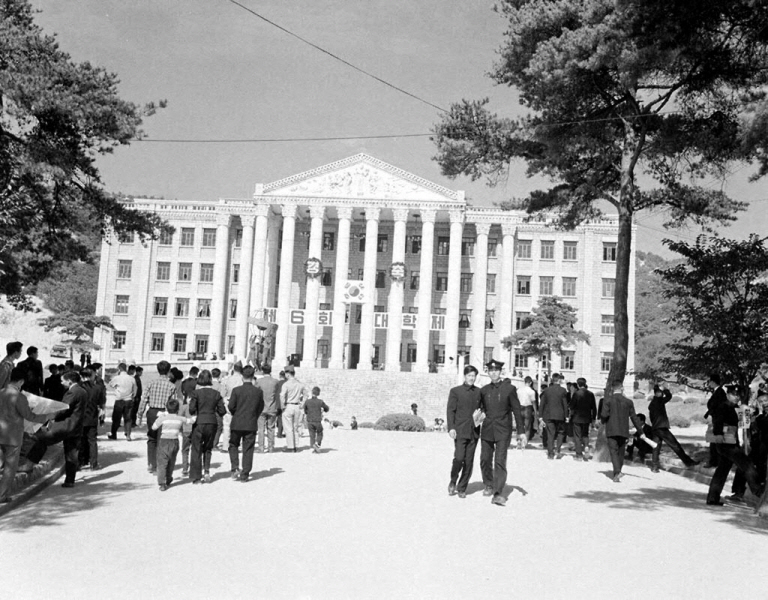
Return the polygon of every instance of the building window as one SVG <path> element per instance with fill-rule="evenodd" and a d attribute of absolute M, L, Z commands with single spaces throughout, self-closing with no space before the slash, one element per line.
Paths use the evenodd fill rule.
<path fill-rule="evenodd" d="M 232 283 L 239 283 L 239 277 L 240 265 L 233 262 L 232 267 Z"/>
<path fill-rule="evenodd" d="M 332 280 L 332 268 L 324 268 L 321 280 L 321 285 L 325 287 L 330 287 L 333 285 Z"/>
<path fill-rule="evenodd" d="M 448 256 L 450 249 L 450 237 L 438 237 L 438 243 L 437 247 L 438 253 L 437 251 L 438 256 Z"/>
<path fill-rule="evenodd" d="M 237 228 L 235 234 L 234 248 L 240 248 L 242 245 L 243 233 L 243 229 L 241 228 Z M 282 234 L 281 237 L 282 239 Z"/>
<path fill-rule="evenodd" d="M 460 281 L 460 293 L 472 293 L 472 280 L 473 276 L 472 273 L 462 273 Z"/>
<path fill-rule="evenodd" d="M 117 350 L 121 349 L 125 346 L 126 340 L 126 331 L 118 331 L 113 331 L 112 344 L 112 348 Z"/>
<path fill-rule="evenodd" d="M 208 345 L 209 335 L 195 335 L 195 352 L 199 354 L 207 354 L 208 350 Z"/>
<path fill-rule="evenodd" d="M 483 364 L 486 364 L 492 360 L 493 360 L 494 348 L 495 347 L 486 347 L 484 348 L 483 357 Z"/>
<path fill-rule="evenodd" d="M 377 253 L 384 253 L 388 252 L 388 234 L 379 234 L 377 240 Z"/>
<path fill-rule="evenodd" d="M 577 279 L 570 277 L 564 277 L 562 284 L 562 293 L 563 297 L 576 297 L 576 285 Z"/>
<path fill-rule="evenodd" d="M 129 304 L 129 295 L 117 295 L 115 298 L 114 314 L 128 314 Z"/>
<path fill-rule="evenodd" d="M 524 329 L 530 325 L 530 312 L 515 312 L 515 330 L 519 330 Z"/>
<path fill-rule="evenodd" d="M 377 366 L 380 362 L 381 350 L 381 346 L 379 345 L 374 345 L 373 347 L 373 351 L 372 362 Z"/>
<path fill-rule="evenodd" d="M 203 230 L 202 247 L 215 247 L 216 243 L 216 228 L 205 228 Z"/>
<path fill-rule="evenodd" d="M 554 255 L 555 241 L 541 241 L 541 260 L 554 260 Z"/>
<path fill-rule="evenodd" d="M 418 314 L 418 307 L 413 306 L 409 306 L 411 307 L 408 307 L 407 313 L 414 314 Z"/>
<path fill-rule="evenodd" d="M 386 312 L 386 309 L 385 305 L 374 305 L 374 312 L 377 313 L 382 313 Z"/>
<path fill-rule="evenodd" d="M 564 251 L 563 260 L 569 261 L 573 261 L 577 260 L 577 242 L 573 241 L 565 241 L 563 249 Z"/>
<path fill-rule="evenodd" d="M 171 246 L 173 242 L 173 233 L 163 230 L 159 236 L 159 245 L 164 246 Z"/>
<path fill-rule="evenodd" d="M 471 311 L 461 311 L 459 317 L 459 328 L 466 329 L 471 327 Z"/>
<path fill-rule="evenodd" d="M 411 363 L 415 363 L 417 360 L 417 344 L 413 343 L 408 343 L 406 351 L 406 362 Z"/>
<path fill-rule="evenodd" d="M 611 370 L 613 359 L 613 352 L 601 352 L 601 372 L 607 372 Z"/>
<path fill-rule="evenodd" d="M 132 273 L 132 260 L 118 260 L 118 279 L 131 279 Z"/>
<path fill-rule="evenodd" d="M 601 334 L 608 335 L 615 335 L 615 323 L 613 315 L 601 315 Z"/>
<path fill-rule="evenodd" d="M 178 270 L 178 281 L 190 281 L 192 273 L 192 263 L 179 263 Z"/>
<path fill-rule="evenodd" d="M 603 262 L 616 262 L 617 247 L 617 243 L 611 243 L 603 242 Z"/>
<path fill-rule="evenodd" d="M 167 316 L 168 301 L 168 297 L 154 297 L 154 303 L 153 316 Z"/>
<path fill-rule="evenodd" d="M 186 344 L 187 334 L 174 334 L 173 352 L 178 353 L 186 353 Z"/>
<path fill-rule="evenodd" d="M 540 276 L 540 282 L 539 292 L 541 296 L 549 296 L 553 295 L 554 277 L 548 276 Z"/>
<path fill-rule="evenodd" d="M 235 319 L 237 315 L 237 299 L 230 299 L 229 306 L 229 318 L 231 319 Z"/>
<path fill-rule="evenodd" d="M 200 282 L 213 282 L 213 273 L 214 265 L 209 263 L 202 263 L 200 271 Z"/>
<path fill-rule="evenodd" d="M 445 315 L 447 310 L 446 308 L 436 307 L 434 307 L 433 310 L 432 314 L 437 315 Z"/>
<path fill-rule="evenodd" d="M 364 252 L 366 243 L 365 234 L 358 234 L 360 235 L 358 248 L 359 252 Z"/>
<path fill-rule="evenodd" d="M 515 351 L 514 366 L 515 368 L 524 369 L 528 368 L 528 357 L 521 353 Z"/>
<path fill-rule="evenodd" d="M 120 244 L 133 244 L 134 240 L 134 231 L 128 231 L 126 232 L 122 232 L 118 234 L 118 240 Z"/>
<path fill-rule="evenodd" d="M 358 268 L 358 280 L 363 281 L 364 279 L 364 269 L 362 268 Z"/>
<path fill-rule="evenodd" d="M 211 299 L 198 299 L 197 310 L 197 317 L 202 318 L 210 318 L 211 314 Z"/>
<path fill-rule="evenodd" d="M 531 259 L 532 253 L 532 240 L 518 240 L 516 246 L 516 250 L 517 258 L 522 259 Z"/>
<path fill-rule="evenodd" d="M 166 281 L 170 280 L 170 269 L 171 265 L 170 262 L 158 262 L 157 265 L 156 279 L 159 281 Z"/>
<path fill-rule="evenodd" d="M 416 255 L 420 254 L 421 248 L 421 243 L 422 239 L 420 235 L 413 235 L 409 236 L 406 236 L 406 249 L 407 253 Z"/>
<path fill-rule="evenodd" d="M 360 304 L 355 304 L 355 321 L 356 325 L 361 323 L 362 309 L 362 305 Z"/>
<path fill-rule="evenodd" d="M 410 290 L 418 290 L 420 281 L 420 271 L 411 271 L 410 284 Z"/>
<path fill-rule="evenodd" d="M 235 346 L 236 336 L 232 335 L 228 335 L 227 337 L 226 346 L 228 355 L 229 354 L 234 354 L 235 350 Z"/>
<path fill-rule="evenodd" d="M 466 256 L 470 257 L 475 255 L 475 248 L 476 240 L 469 238 L 465 238 L 462 240 L 461 255 Z"/>
<path fill-rule="evenodd" d="M 561 369 L 571 371 L 575 369 L 575 351 L 563 351 L 561 355 Z"/>
<path fill-rule="evenodd" d="M 323 231 L 323 250 L 328 251 L 335 251 L 335 232 Z"/>
<path fill-rule="evenodd" d="M 517 295 L 531 295 L 531 276 L 517 276 Z"/>
<path fill-rule="evenodd" d="M 381 289 L 385 288 L 386 271 L 381 270 L 376 271 L 375 283 L 375 287 Z"/>
<path fill-rule="evenodd" d="M 195 232 L 194 228 L 181 228 L 181 246 L 187 247 L 194 246 L 194 242 Z"/>
<path fill-rule="evenodd" d="M 498 240 L 495 238 L 489 238 L 488 243 L 488 257 L 496 257 L 497 255 Z"/>
<path fill-rule="evenodd" d="M 189 298 L 177 298 L 175 302 L 175 313 L 174 313 L 176 317 L 185 317 L 189 316 Z"/>
<path fill-rule="evenodd" d="M 437 364 L 445 364 L 445 345 L 433 345 L 433 361 Z"/>
<path fill-rule="evenodd" d="M 151 351 L 156 352 L 163 352 L 164 348 L 165 334 L 163 333 L 151 333 Z"/>
<path fill-rule="evenodd" d="M 448 276 L 447 272 L 437 272 L 436 277 L 436 288 L 435 286 L 436 291 L 440 291 L 444 292 L 447 291 L 448 281 Z"/>
<path fill-rule="evenodd" d="M 319 310 L 331 310 L 331 303 L 319 303 Z"/>
<path fill-rule="evenodd" d="M 496 274 L 488 274 L 486 282 L 486 294 L 496 294 Z"/>
<path fill-rule="evenodd" d="M 485 323 L 485 330 L 495 330 L 495 310 L 486 310 Z"/>
<path fill-rule="evenodd" d="M 613 298 L 615 295 L 615 279 L 611 278 L 602 278 L 602 298 Z"/>
<path fill-rule="evenodd" d="M 316 355 L 318 359 L 322 360 L 326 360 L 330 358 L 330 341 L 327 339 L 318 339 L 317 342 L 317 351 Z"/>

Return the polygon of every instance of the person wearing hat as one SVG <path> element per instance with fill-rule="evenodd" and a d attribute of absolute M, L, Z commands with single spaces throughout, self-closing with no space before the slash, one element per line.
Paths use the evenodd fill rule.
<path fill-rule="evenodd" d="M 292 365 L 288 365 L 284 369 L 286 380 L 280 391 L 280 403 L 283 410 L 283 420 L 284 430 L 286 437 L 286 452 L 298 452 L 297 445 L 300 438 L 299 431 L 299 427 L 303 410 L 303 404 L 305 400 L 311 397 L 311 394 L 304 384 L 295 378 L 295 370 Z"/>
<path fill-rule="evenodd" d="M 503 494 L 507 478 L 507 453 L 512 433 L 512 414 L 514 414 L 520 446 L 524 447 L 527 443 L 521 409 L 515 386 L 501 380 L 501 369 L 505 363 L 493 359 L 485 365 L 491 382 L 480 389 L 480 407 L 485 415 L 480 434 L 481 446 L 480 466 L 485 487 L 483 495 L 492 497 L 492 503 L 502 506 L 506 504 L 506 498 Z"/>
<path fill-rule="evenodd" d="M 448 489 L 449 496 L 458 493 L 460 498 L 465 498 L 467 486 L 472 474 L 474 458 L 479 434 L 479 427 L 475 425 L 474 414 L 480 405 L 480 389 L 474 385 L 478 372 L 474 366 L 469 365 L 464 368 L 464 383 L 451 389 L 449 393 L 446 422 L 449 435 L 454 440 L 454 453 Z"/>

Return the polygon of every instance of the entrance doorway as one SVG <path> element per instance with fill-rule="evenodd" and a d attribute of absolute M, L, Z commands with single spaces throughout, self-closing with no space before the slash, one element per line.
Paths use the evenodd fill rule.
<path fill-rule="evenodd" d="M 352 343 L 350 350 L 350 368 L 356 369 L 359 361 L 360 355 L 360 344 L 356 344 Z"/>

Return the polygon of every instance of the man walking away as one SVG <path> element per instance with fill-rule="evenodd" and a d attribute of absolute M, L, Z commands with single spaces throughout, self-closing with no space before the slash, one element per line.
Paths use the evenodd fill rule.
<path fill-rule="evenodd" d="M 137 389 L 135 377 L 128 374 L 125 362 L 118 364 L 118 374 L 107 384 L 115 391 L 115 401 L 112 414 L 111 434 L 107 438 L 113 440 L 117 440 L 117 432 L 123 419 L 125 431 L 125 436 L 128 441 L 131 441 L 131 412 L 133 403 Z"/>
<path fill-rule="evenodd" d="M 159 378 L 151 382 L 145 390 L 137 416 L 138 424 L 141 425 L 145 410 L 147 411 L 147 450 L 148 470 L 150 474 L 156 474 L 157 466 L 157 447 L 158 431 L 152 427 L 159 413 L 166 410 L 167 403 L 170 399 L 174 399 L 176 394 L 176 387 L 168 378 L 172 366 L 164 360 L 157 363 L 157 370 Z"/>
<path fill-rule="evenodd" d="M 601 419 L 605 426 L 607 442 L 613 466 L 613 481 L 619 483 L 623 475 L 622 471 L 624 459 L 626 443 L 629 436 L 629 420 L 631 420 L 642 440 L 648 440 L 643 434 L 643 424 L 637 417 L 633 402 L 623 395 L 623 384 L 616 381 L 612 387 L 613 394 L 604 400 L 602 408 Z"/>
<path fill-rule="evenodd" d="M 37 395 L 41 395 L 44 381 L 42 362 L 38 358 L 38 349 L 31 345 L 27 350 L 27 358 L 18 365 L 25 369 L 25 382 L 22 390 Z"/>
<path fill-rule="evenodd" d="M 258 424 L 258 440 L 259 452 L 274 452 L 275 428 L 280 403 L 278 391 L 279 389 L 278 381 L 271 376 L 271 366 L 263 364 L 262 369 L 263 376 L 254 383 L 262 390 L 265 404 L 264 409 L 259 417 Z M 267 445 L 265 448 L 265 433 L 267 440 Z"/>
<path fill-rule="evenodd" d="M 137 427 L 137 417 L 139 405 L 143 394 L 143 387 L 141 377 L 143 374 L 143 368 L 140 366 L 135 366 L 133 374 L 130 367 L 128 371 L 129 375 L 133 375 L 136 383 L 136 393 L 134 397 L 134 400 L 131 411 L 131 423 L 132 427 Z"/>
<path fill-rule="evenodd" d="M 567 414 L 567 392 L 560 384 L 563 378 L 557 373 L 552 375 L 552 384 L 547 387 L 541 395 L 540 406 L 540 421 L 542 426 L 546 427 L 547 435 L 547 456 L 549 460 L 555 458 L 555 449 L 557 459 L 562 459 L 561 447 L 565 437 L 565 422 Z"/>
<path fill-rule="evenodd" d="M 310 440 L 310 444 L 314 453 L 319 453 L 323 437 L 323 426 L 322 424 L 323 414 L 328 412 L 329 408 L 324 401 L 319 398 L 320 390 L 319 386 L 312 389 L 312 397 L 306 401 L 304 407 Z"/>
<path fill-rule="evenodd" d="M 264 408 L 264 398 L 263 391 L 253 384 L 254 368 L 248 364 L 242 370 L 243 384 L 233 389 L 230 396 L 228 407 L 232 417 L 228 449 L 231 465 L 232 478 L 241 482 L 247 482 L 252 469 L 255 441 L 259 418 Z M 239 467 L 238 452 L 241 441 L 243 446 L 242 471 Z"/>
<path fill-rule="evenodd" d="M 474 414 L 480 407 L 481 391 L 475 384 L 478 371 L 474 366 L 469 365 L 464 368 L 464 383 L 450 390 L 447 405 L 446 423 L 449 435 L 454 442 L 454 452 L 448 489 L 449 496 L 458 493 L 459 498 L 466 498 L 466 490 L 472 474 L 475 453 L 480 429 L 474 422 Z"/>
<path fill-rule="evenodd" d="M 298 452 L 297 445 L 300 439 L 299 432 L 303 403 L 309 395 L 304 384 L 299 381 L 295 378 L 295 370 L 293 366 L 289 365 L 284 370 L 286 376 L 286 380 L 281 389 L 280 396 L 281 405 L 283 412 L 283 424 L 286 437 L 286 452 Z"/>
<path fill-rule="evenodd" d="M 570 418 L 573 428 L 573 436 L 576 454 L 574 458 L 577 460 L 589 461 L 589 433 L 590 425 L 597 420 L 597 409 L 595 395 L 587 389 L 587 383 L 585 378 L 577 378 L 577 389 L 572 395 L 569 406 Z"/>
<path fill-rule="evenodd" d="M 86 399 L 83 418 L 83 426 L 79 452 L 79 464 L 81 468 L 88 466 L 93 470 L 99 469 L 97 439 L 99 419 L 104 407 L 105 400 L 100 386 L 96 385 L 96 377 L 94 371 L 90 368 L 81 370 L 81 386 L 86 390 Z"/>

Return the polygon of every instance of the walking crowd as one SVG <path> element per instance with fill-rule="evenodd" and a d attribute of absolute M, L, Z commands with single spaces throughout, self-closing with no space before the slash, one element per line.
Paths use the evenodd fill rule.
<path fill-rule="evenodd" d="M 156 475 L 160 491 L 166 491 L 171 484 L 178 453 L 182 454 L 182 474 L 191 478 L 193 484 L 211 483 L 211 453 L 216 448 L 229 454 L 231 479 L 248 482 L 253 466 L 253 452 L 275 452 L 275 437 L 285 437 L 287 452 L 299 452 L 301 429 L 307 428 L 313 453 L 320 453 L 328 406 L 320 397 L 320 388 L 310 389 L 296 378 L 294 367 L 288 366 L 274 379 L 267 364 L 257 374 L 253 366 L 236 363 L 231 374 L 223 378 L 220 369 L 201 370 L 193 366 L 185 379 L 183 372 L 166 361 L 157 363 L 158 377 L 145 386 L 142 382 L 143 368 L 119 363 L 115 374 L 107 384 L 102 377 L 103 365 L 97 363 L 76 365 L 70 359 L 65 364 L 48 366 L 50 376 L 44 379 L 37 348 L 27 348 L 27 359 L 20 361 L 23 345 L 20 341 L 6 345 L 6 355 L 0 364 L 0 503 L 12 501 L 9 493 L 17 473 L 32 471 L 52 445 L 63 442 L 65 463 L 65 488 L 74 487 L 76 474 L 81 469 L 99 470 L 97 438 L 99 426 L 104 423 L 108 388 L 114 395 L 111 425 L 107 440 L 116 440 L 122 424 L 126 441 L 132 441 L 133 428 L 147 424 L 147 461 L 149 474 Z M 61 403 L 54 412 L 35 414 L 27 395 Z M 25 421 L 41 425 L 33 432 L 25 431 Z"/>

